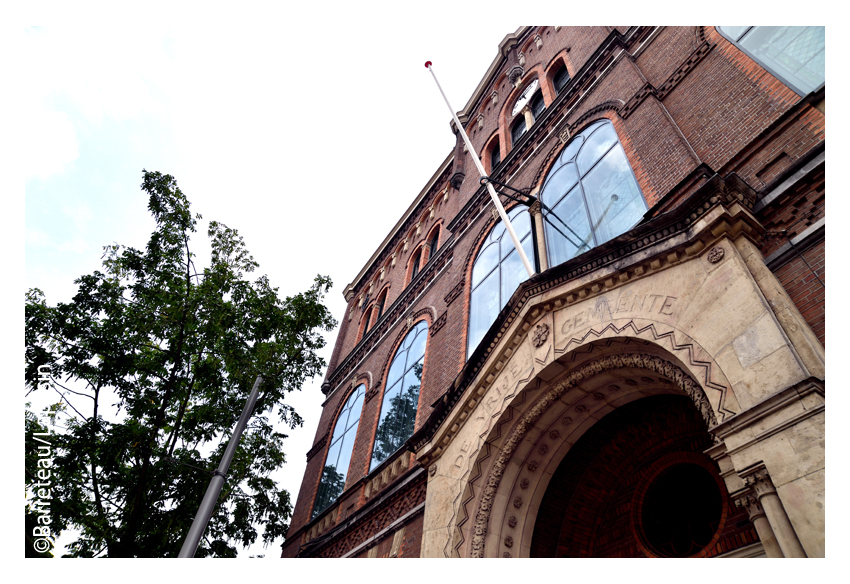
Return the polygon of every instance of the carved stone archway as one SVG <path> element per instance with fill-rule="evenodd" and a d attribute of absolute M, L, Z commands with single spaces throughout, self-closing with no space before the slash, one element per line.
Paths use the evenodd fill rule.
<path fill-rule="evenodd" d="M 627 402 L 648 395 L 667 393 L 688 395 L 709 429 L 717 424 L 716 416 L 701 386 L 671 359 L 641 352 L 616 352 L 589 359 L 550 384 L 540 381 L 530 383 L 527 389 L 506 411 L 503 420 L 494 425 L 494 435 L 487 440 L 488 448 L 482 448 L 477 466 L 484 471 L 472 480 L 482 486 L 479 496 L 474 496 L 475 488 L 468 489 L 464 503 L 472 521 L 468 554 L 472 557 L 491 556 L 505 544 L 515 545 L 519 556 L 531 533 L 528 527 L 516 524 L 533 511 L 533 500 L 524 500 L 523 492 L 542 492 L 532 488 L 527 478 L 507 485 L 503 480 L 507 476 L 516 480 L 520 467 L 545 474 L 547 468 L 558 463 L 569 449 L 571 443 L 558 438 L 569 433 L 573 442 L 604 413 Z M 493 522 L 505 523 L 518 530 L 517 542 L 512 542 L 512 536 L 502 537 L 502 529 Z M 454 549 L 467 547 L 461 532 Z M 487 545 L 488 534 L 500 539 L 493 545 Z"/>

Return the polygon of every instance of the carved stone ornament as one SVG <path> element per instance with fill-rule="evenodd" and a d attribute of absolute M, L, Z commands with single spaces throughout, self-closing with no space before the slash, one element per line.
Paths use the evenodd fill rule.
<path fill-rule="evenodd" d="M 518 53 L 518 60 L 520 67 L 525 67 L 526 61 L 524 53 L 521 51 L 519 52 Z"/>
<path fill-rule="evenodd" d="M 725 252 L 723 248 L 719 246 L 713 248 L 708 252 L 707 257 L 708 261 L 713 264 L 719 262 L 724 258 Z"/>
<path fill-rule="evenodd" d="M 626 379 L 625 381 L 626 385 L 633 386 L 637 386 L 637 382 L 631 379 Z"/>
<path fill-rule="evenodd" d="M 508 523 L 509 527 L 514 528 L 517 524 L 517 518 L 514 516 L 510 516 L 508 520 Z"/>
<path fill-rule="evenodd" d="M 521 508 L 523 501 L 521 497 L 516 497 L 513 501 L 513 506 L 516 508 Z"/>
<path fill-rule="evenodd" d="M 478 122 L 477 127 L 478 131 L 483 129 L 484 122 L 484 118 L 483 114 L 479 114 L 477 118 L 477 122 Z"/>
<path fill-rule="evenodd" d="M 604 400 L 604 396 L 600 393 L 598 392 L 594 392 L 593 395 L 593 399 L 596 401 L 602 401 Z"/>
<path fill-rule="evenodd" d="M 582 404 L 580 404 L 574 409 L 579 413 L 584 413 L 588 411 L 588 408 Z"/>
<path fill-rule="evenodd" d="M 541 455 L 545 455 L 548 451 L 549 449 L 547 445 L 542 443 L 538 449 L 538 450 Z"/>
<path fill-rule="evenodd" d="M 494 220 L 497 221 L 499 220 L 499 215 L 497 210 L 495 207 L 491 207 L 490 212 L 491 215 Z"/>
<path fill-rule="evenodd" d="M 429 218 L 433 220 L 435 212 L 434 205 L 432 204 L 429 209 Z"/>
<path fill-rule="evenodd" d="M 429 476 L 433 477 L 434 476 L 435 476 L 437 470 L 437 466 L 435 462 L 434 464 L 430 465 L 429 470 Z"/>
<path fill-rule="evenodd" d="M 546 323 L 542 323 L 537 325 L 534 330 L 532 337 L 532 344 L 537 348 L 541 347 L 546 341 L 549 335 L 549 328 Z"/>
<path fill-rule="evenodd" d="M 379 279 L 382 281 L 384 279 L 385 269 L 383 266 L 380 270 L 380 274 Z"/>
<path fill-rule="evenodd" d="M 448 187 L 447 186 L 443 193 L 443 203 L 445 203 L 448 201 L 449 195 L 448 191 Z M 454 180 L 452 180 L 452 185 L 455 189 L 459 187 L 454 187 Z M 462 179 L 461 177 L 461 181 L 462 183 Z"/>
<path fill-rule="evenodd" d="M 611 384 L 608 388 L 610 392 L 614 393 L 620 390 L 620 388 L 619 386 L 615 384 Z"/>
<path fill-rule="evenodd" d="M 560 436 L 560 434 L 558 430 L 553 430 L 549 432 L 549 438 L 553 440 L 557 440 Z"/>
<path fill-rule="evenodd" d="M 559 31 L 561 27 L 562 26 L 554 26 L 553 28 L 555 32 Z"/>
<path fill-rule="evenodd" d="M 408 316 L 406 320 L 406 328 L 408 328 L 408 329 L 412 326 L 413 322 L 413 318 L 412 316 Z"/>
<path fill-rule="evenodd" d="M 406 237 L 403 241 L 403 250 L 406 251 L 407 251 L 408 247 L 408 240 Z"/>
<path fill-rule="evenodd" d="M 560 131 L 558 135 L 559 139 L 562 144 L 566 144 L 569 141 L 570 137 L 570 132 L 568 126 Z"/>
<path fill-rule="evenodd" d="M 523 490 L 528 488 L 529 484 L 530 484 L 528 479 L 526 478 L 525 478 L 521 480 L 520 484 L 520 488 L 523 489 Z"/>
<path fill-rule="evenodd" d="M 508 78 L 512 85 L 517 86 L 519 85 L 522 76 L 524 72 L 523 68 L 520 66 L 514 66 L 508 73 Z"/>
<path fill-rule="evenodd" d="M 543 44 L 543 40 L 539 34 L 537 34 L 534 39 L 536 46 L 538 49 L 542 48 Z"/>
<path fill-rule="evenodd" d="M 391 266 L 393 266 L 394 267 L 396 263 L 396 253 L 394 252 L 391 257 Z"/>
<path fill-rule="evenodd" d="M 750 521 L 753 521 L 758 518 L 766 515 L 757 497 L 750 493 L 736 499 L 735 502 L 736 506 L 740 508 L 745 508 L 748 512 Z"/>
<path fill-rule="evenodd" d="M 756 496 L 760 499 L 765 495 L 775 492 L 775 488 L 767 470 L 763 468 L 748 476 L 744 477 L 744 481 L 746 485 L 754 490 Z"/>
<path fill-rule="evenodd" d="M 416 223 L 416 231 L 417 235 L 420 234 L 421 230 L 421 221 Z"/>
<path fill-rule="evenodd" d="M 508 536 L 504 539 L 504 543 L 506 547 L 512 547 L 514 542 L 512 536 Z"/>
<path fill-rule="evenodd" d="M 651 378 L 647 377 L 643 376 L 645 377 L 641 377 L 641 381 L 645 383 L 652 383 L 655 381 Z"/>
<path fill-rule="evenodd" d="M 510 553 L 510 552 L 505 551 L 503 555 L 504 558 L 510 558 L 512 557 Z"/>
<path fill-rule="evenodd" d="M 573 421 L 572 418 L 568 417 L 564 417 L 561 421 L 562 424 L 566 426 L 570 425 L 572 422 Z"/>
<path fill-rule="evenodd" d="M 528 208 L 530 214 L 535 215 L 542 215 L 542 206 L 539 200 L 535 200 Z"/>
<path fill-rule="evenodd" d="M 534 472 L 538 467 L 538 463 L 535 461 L 530 461 L 527 466 L 527 467 L 530 472 Z"/>
<path fill-rule="evenodd" d="M 514 454 L 540 418 L 565 392 L 583 382 L 606 371 L 630 368 L 645 369 L 671 379 L 679 389 L 688 396 L 700 412 L 707 426 L 711 428 L 717 425 L 716 416 L 701 386 L 679 367 L 659 357 L 638 353 L 610 355 L 584 364 L 571 371 L 536 400 L 517 422 L 499 450 L 483 485 L 472 528 L 471 557 L 483 557 L 486 535 L 493 505 L 502 478 Z M 513 505 L 519 507 L 516 498 Z M 754 475 L 752 481 L 759 482 Z M 715 436 L 715 443 L 720 441 Z"/>
<path fill-rule="evenodd" d="M 494 91 L 490 96 L 492 104 L 495 107 L 498 103 L 498 92 Z"/>

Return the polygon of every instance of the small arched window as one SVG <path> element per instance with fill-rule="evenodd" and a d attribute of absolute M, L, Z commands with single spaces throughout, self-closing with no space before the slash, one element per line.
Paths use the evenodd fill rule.
<path fill-rule="evenodd" d="M 498 140 L 495 140 L 492 145 L 490 151 L 490 169 L 491 173 L 497 166 L 501 162 L 501 158 L 499 142 Z"/>
<path fill-rule="evenodd" d="M 347 400 L 338 417 L 326 458 L 312 514 L 312 519 L 332 504 L 339 496 L 343 492 L 359 421 L 365 392 L 365 384 L 360 384 Z"/>
<path fill-rule="evenodd" d="M 439 227 L 435 227 L 428 242 L 430 251 L 429 259 L 435 255 L 438 248 L 439 236 L 440 231 Z"/>
<path fill-rule="evenodd" d="M 363 318 L 362 331 L 360 337 L 361 339 L 365 336 L 368 331 L 372 315 L 373 307 L 371 306 L 365 310 Z"/>
<path fill-rule="evenodd" d="M 426 321 L 420 321 L 409 331 L 392 361 L 387 378 L 370 466 L 370 471 L 397 451 L 413 433 L 421 383 L 428 329 Z"/>
<path fill-rule="evenodd" d="M 545 224 L 548 255 L 551 267 L 560 264 L 623 233 L 634 226 L 646 212 L 647 206 L 613 126 L 609 120 L 602 120 L 591 125 L 575 137 L 563 151 L 547 175 L 540 197 L 555 215 Z M 558 226 L 558 231 L 552 227 L 552 223 Z"/>
<path fill-rule="evenodd" d="M 486 239 L 473 264 L 470 309 L 468 347 L 467 355 L 473 352 L 496 317 L 518 286 L 527 279 L 528 275 L 505 227 L 505 223 L 501 222 L 495 225 Z M 519 206 L 509 212 L 508 216 L 526 255 L 533 264 L 535 263 L 530 216 L 525 207 Z"/>
<path fill-rule="evenodd" d="M 798 94 L 805 95 L 819 88 L 825 81 L 825 26 L 722 26 L 717 28 L 720 33 Z"/>
<path fill-rule="evenodd" d="M 570 77 L 567 68 L 563 63 L 560 67 L 556 72 L 553 77 L 553 84 L 556 94 L 560 93 L 570 80 Z"/>
<path fill-rule="evenodd" d="M 524 115 L 520 115 L 514 123 L 511 129 L 511 139 L 512 145 L 515 145 L 518 140 L 526 133 L 527 129 L 526 123 Z"/>
<path fill-rule="evenodd" d="M 388 289 L 384 289 L 378 298 L 375 307 L 376 315 L 374 319 L 376 323 L 382 316 L 387 296 Z"/>

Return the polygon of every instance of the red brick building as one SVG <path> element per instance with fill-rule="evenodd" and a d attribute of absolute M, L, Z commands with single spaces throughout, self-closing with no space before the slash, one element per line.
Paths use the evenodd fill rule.
<path fill-rule="evenodd" d="M 461 138 L 381 244 L 344 291 L 348 304 L 322 389 L 326 398 L 282 557 L 313 557 L 824 556 L 825 132 L 824 31 L 822 27 L 522 27 L 501 42 L 498 53 L 458 117 L 494 183 L 536 274 L 529 278 Z"/>

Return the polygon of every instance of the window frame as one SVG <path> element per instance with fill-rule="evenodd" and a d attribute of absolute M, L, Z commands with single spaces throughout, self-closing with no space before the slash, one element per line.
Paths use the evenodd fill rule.
<path fill-rule="evenodd" d="M 593 244 L 585 250 L 563 261 L 556 262 L 555 238 L 551 232 L 551 228 L 547 221 L 544 225 L 546 250 L 549 260 L 550 268 L 573 259 L 599 246 L 597 232 L 602 225 L 593 228 L 594 223 L 585 187 L 582 183 L 615 148 L 620 147 L 645 210 L 649 210 L 649 205 L 637 179 L 637 177 L 617 131 L 612 121 L 604 117 L 590 122 L 567 142 L 555 158 L 555 163 L 548 169 L 538 196 L 549 209 L 553 209 L 569 196 L 573 189 L 578 186 Z M 584 172 L 580 172 L 576 166 L 577 178 L 575 184 L 571 186 L 554 201 L 544 199 L 549 181 L 559 170 L 570 163 L 575 164 L 587 140 L 594 134 L 602 129 L 606 125 L 610 125 L 611 129 L 616 137 L 616 141 L 603 151 Z M 566 162 L 561 162 L 561 157 L 579 137 L 583 139 L 582 143 L 572 158 Z M 630 228 L 602 242 L 603 244 L 634 228 L 634 224 Z M 587 130 L 592 130 L 586 135 Z"/>
<path fill-rule="evenodd" d="M 329 429 L 330 438 L 325 450 L 323 463 L 311 510 L 311 521 L 331 507 L 338 501 L 341 494 L 345 492 L 345 487 L 351 467 L 351 460 L 353 453 L 365 403 L 366 385 L 365 381 L 361 381 L 348 395 L 341 408 L 336 414 L 332 428 L 332 433 Z M 336 442 L 343 441 L 337 454 L 337 463 L 342 452 L 346 437 L 352 430 L 354 438 L 351 443 L 351 451 L 348 455 L 349 462 L 345 472 L 342 490 L 333 499 L 328 501 L 321 509 L 316 506 L 320 503 L 320 498 L 324 476 L 324 470 L 327 466 L 327 459 Z M 339 426 L 340 418 L 348 409 L 348 416 L 345 421 L 346 427 L 341 435 L 334 440 L 335 434 Z M 356 423 L 348 424 L 358 398 L 362 398 Z"/>
<path fill-rule="evenodd" d="M 387 363 L 384 385 L 378 417 L 373 436 L 372 445 L 368 462 L 368 475 L 378 469 L 387 461 L 391 459 L 404 447 L 404 443 L 413 435 L 419 411 L 420 401 L 422 394 L 421 390 L 424 376 L 430 329 L 427 319 L 420 319 L 410 325 L 393 352 L 392 359 Z M 408 374 L 421 360 L 422 370 L 417 391 L 416 406 L 413 415 L 413 431 L 401 441 L 395 449 L 378 462 L 374 460 L 376 446 L 387 399 L 398 384 L 402 384 L 397 395 L 401 395 L 404 390 L 403 383 Z M 421 357 L 408 364 L 407 360 L 419 334 L 424 334 L 424 347 Z M 403 349 L 406 350 L 404 368 L 396 379 L 392 380 L 392 385 L 389 385 L 392 369 Z M 413 335 L 409 346 L 405 348 L 407 341 Z M 424 325 L 424 330 L 420 327 Z"/>
<path fill-rule="evenodd" d="M 805 92 L 804 90 L 788 80 L 785 76 L 778 72 L 773 66 L 754 54 L 748 49 L 741 45 L 739 41 L 752 31 L 757 26 L 749 26 L 746 31 L 740 34 L 737 39 L 734 39 L 722 30 L 722 26 L 715 26 L 715 30 L 725 39 L 735 46 L 737 49 L 746 55 L 774 77 L 800 96 L 804 97 L 812 93 L 820 91 L 825 85 L 825 80 L 818 86 L 814 88 L 809 92 Z M 800 26 L 799 28 L 822 28 L 818 27 Z M 826 72 L 824 69 L 824 79 Z"/>

